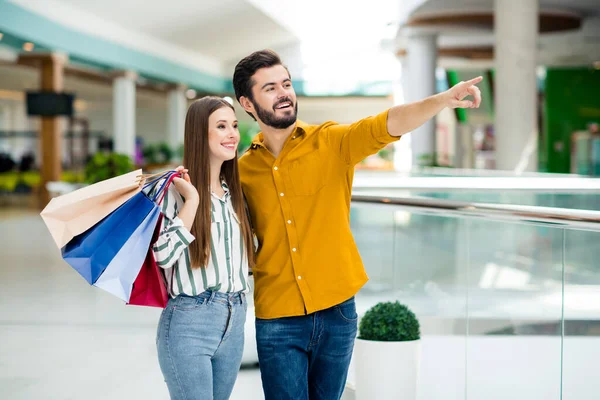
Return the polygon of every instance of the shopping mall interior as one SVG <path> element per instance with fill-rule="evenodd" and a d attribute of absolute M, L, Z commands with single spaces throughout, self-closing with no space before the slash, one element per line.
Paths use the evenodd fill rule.
<path fill-rule="evenodd" d="M 173 169 L 182 163 L 186 111 L 193 102 L 205 96 L 219 96 L 234 106 L 240 129 L 239 155 L 247 151 L 260 128 L 237 102 L 231 78 L 237 61 L 257 50 L 274 49 L 288 68 L 297 98 L 299 120 L 316 126 L 327 121 L 349 124 L 393 107 L 442 93 L 457 84 L 482 75 L 480 108 L 445 108 L 431 120 L 356 165 L 349 218 L 352 232 L 370 281 L 355 295 L 359 320 L 378 303 L 399 301 L 415 313 L 422 335 L 412 353 L 387 351 L 392 357 L 366 359 L 357 342 L 342 400 L 485 400 L 594 400 L 600 391 L 594 360 L 600 359 L 600 73 L 600 0 L 282 0 L 190 0 L 164 1 L 0 0 L 0 291 L 0 389 L 9 399 L 165 399 L 170 397 L 159 367 L 155 339 L 161 307 L 137 307 L 85 281 L 65 260 L 40 213 L 51 200 L 134 170 L 152 173 Z M 243 361 L 230 399 L 264 399 L 256 347 L 253 298 L 249 292 Z M 387 380 L 379 393 L 362 394 L 373 376 Z"/>

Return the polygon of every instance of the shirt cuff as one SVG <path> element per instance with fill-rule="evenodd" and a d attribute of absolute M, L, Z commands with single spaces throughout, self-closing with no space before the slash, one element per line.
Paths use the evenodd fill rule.
<path fill-rule="evenodd" d="M 183 221 L 178 217 L 174 217 L 171 224 L 170 228 L 177 228 L 175 232 L 181 241 L 187 246 L 196 239 L 191 233 L 184 225 Z"/>
<path fill-rule="evenodd" d="M 387 121 L 388 117 L 389 109 L 374 117 L 374 123 L 375 127 L 374 132 L 374 136 L 379 142 L 387 144 L 400 140 L 400 136 L 394 136 L 390 135 L 387 129 Z"/>

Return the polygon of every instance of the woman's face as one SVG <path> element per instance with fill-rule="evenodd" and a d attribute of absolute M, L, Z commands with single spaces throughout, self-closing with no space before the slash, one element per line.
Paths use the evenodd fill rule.
<path fill-rule="evenodd" d="M 225 106 L 216 110 L 209 116 L 208 127 L 209 155 L 211 162 L 218 161 L 224 162 L 233 159 L 236 155 L 237 146 L 239 142 L 240 138 L 238 127 L 238 123 L 234 111 L 230 108 Z"/>

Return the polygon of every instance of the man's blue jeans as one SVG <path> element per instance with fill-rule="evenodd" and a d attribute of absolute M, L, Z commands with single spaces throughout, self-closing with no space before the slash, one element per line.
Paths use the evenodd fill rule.
<path fill-rule="evenodd" d="M 256 337 L 263 389 L 266 400 L 339 400 L 344 390 L 357 331 L 357 316 L 354 297 L 334 307 L 303 316 L 272 319 L 256 319 Z"/>
<path fill-rule="evenodd" d="M 244 343 L 244 327 L 246 316 L 247 304 L 243 293 L 223 293 L 206 291 L 194 297 L 181 295 L 169 301 L 160 318 L 157 335 L 157 347 L 160 366 L 172 400 L 229 400 L 240 367 Z"/>

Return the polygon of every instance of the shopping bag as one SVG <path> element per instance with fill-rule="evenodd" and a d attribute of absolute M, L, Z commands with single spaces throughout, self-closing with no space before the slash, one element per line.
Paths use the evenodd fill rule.
<path fill-rule="evenodd" d="M 131 295 L 128 303 L 129 305 L 148 306 L 165 308 L 169 298 L 162 271 L 156 263 L 152 247 L 157 240 L 161 230 L 163 217 L 161 213 L 158 219 L 156 227 L 143 265 L 136 279 L 133 284 Z"/>
<path fill-rule="evenodd" d="M 90 284 L 94 284 L 129 239 L 140 226 L 151 212 L 157 207 L 153 200 L 147 197 L 145 193 L 138 191 L 133 197 L 91 228 L 69 241 L 61 251 L 63 259 L 70 265 Z M 156 193 L 155 198 L 160 195 L 165 183 Z M 156 181 L 147 183 L 144 187 L 157 184 Z"/>
<path fill-rule="evenodd" d="M 63 248 L 72 238 L 85 232 L 142 190 L 140 183 L 141 169 L 93 184 L 52 199 L 45 207 L 40 214 L 58 247 Z"/>
<path fill-rule="evenodd" d="M 127 240 L 108 265 L 93 285 L 102 289 L 118 297 L 127 303 L 130 299 L 132 286 L 138 275 L 149 250 L 150 244 L 160 213 L 159 207 L 152 203 L 154 206 L 142 222 Z"/>

